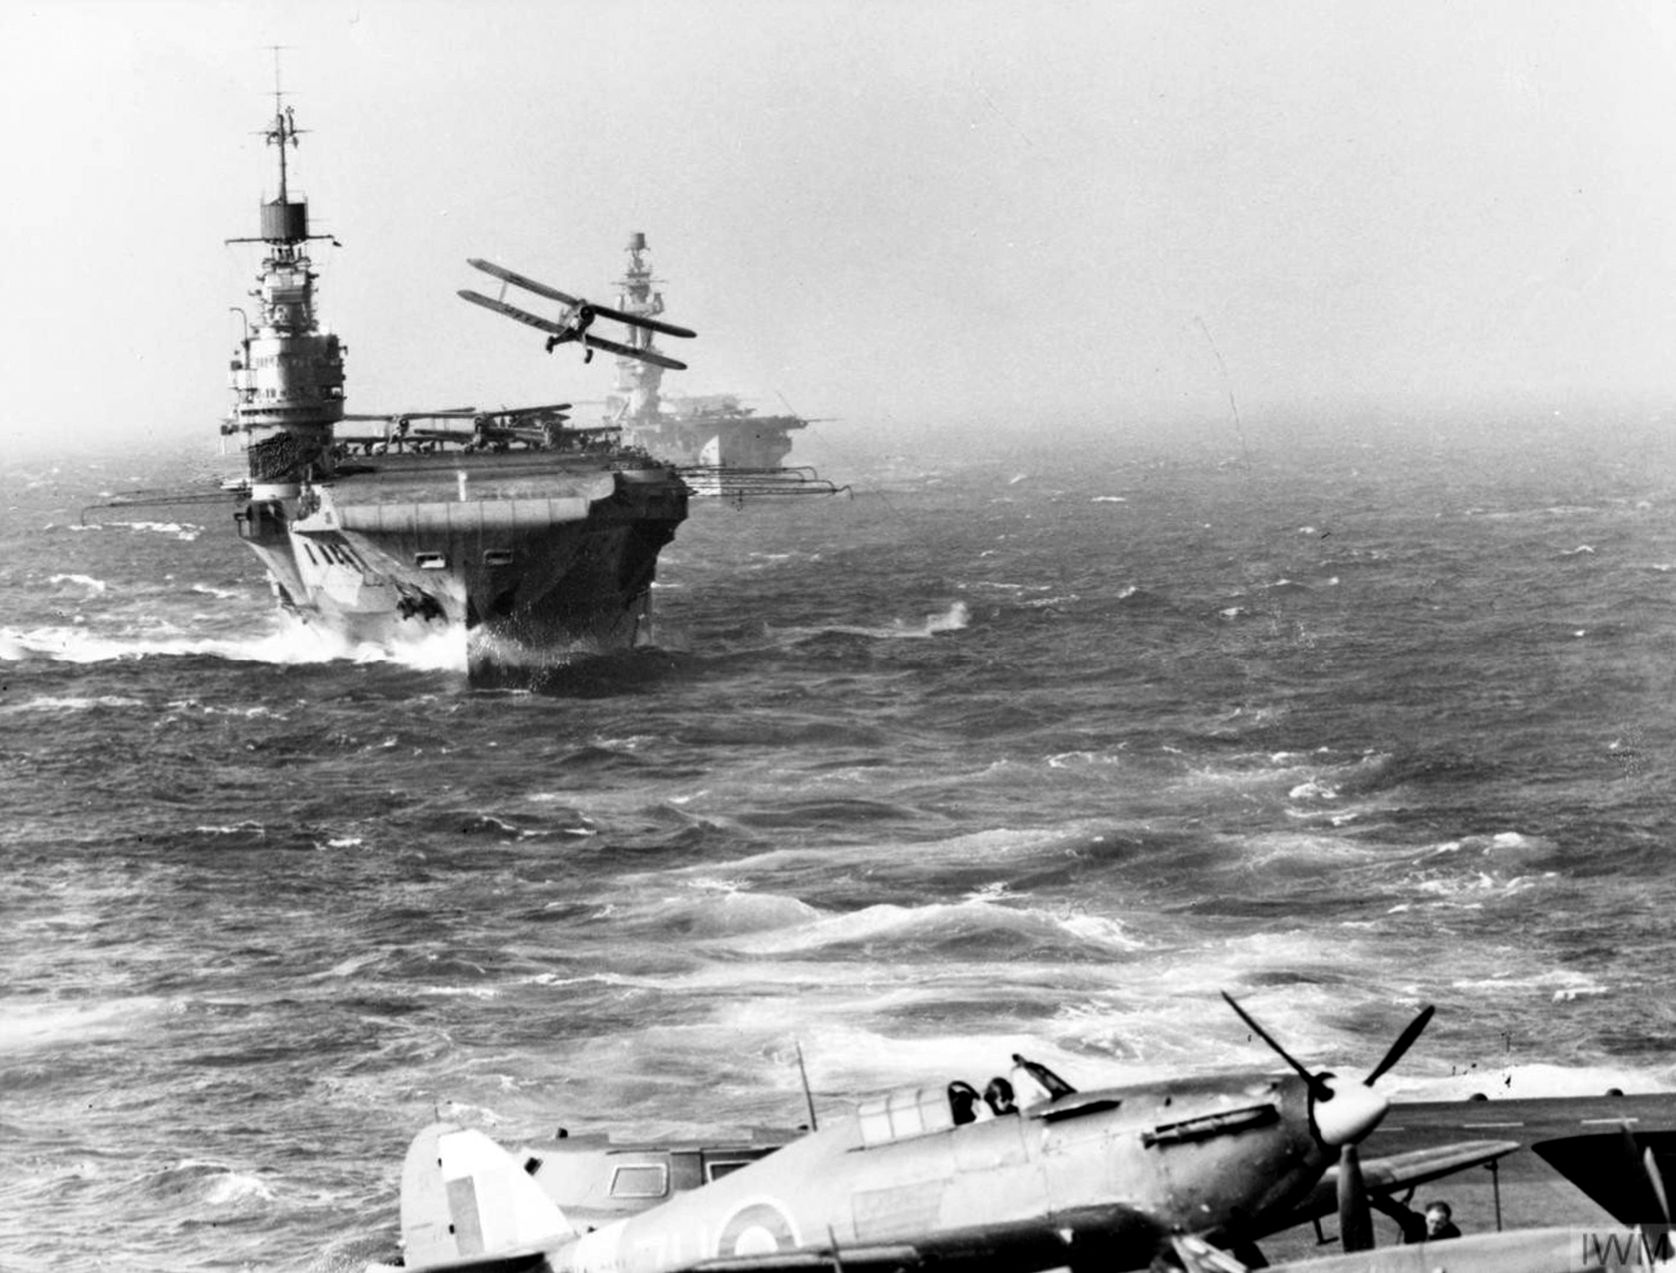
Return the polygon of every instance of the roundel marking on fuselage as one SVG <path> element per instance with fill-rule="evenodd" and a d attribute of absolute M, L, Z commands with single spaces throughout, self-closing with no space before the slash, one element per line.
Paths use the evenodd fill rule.
<path fill-rule="evenodd" d="M 775 1201 L 758 1199 L 747 1203 L 734 1212 L 723 1225 L 717 1243 L 717 1257 L 761 1255 L 797 1248 L 799 1241 L 795 1229 L 786 1211 Z"/>

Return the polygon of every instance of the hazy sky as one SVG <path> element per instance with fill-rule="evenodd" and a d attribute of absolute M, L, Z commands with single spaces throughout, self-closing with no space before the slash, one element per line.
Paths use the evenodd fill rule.
<path fill-rule="evenodd" d="M 966 420 L 978 426 L 1225 412 L 1229 384 L 1245 405 L 1356 395 L 1382 401 L 1551 390 L 1676 394 L 1676 3 L 1410 0 L 1387 4 L 1164 0 L 1117 3 L 778 0 L 774 3 L 441 0 L 298 3 L 0 0 L 0 153 L 7 179 L 0 228 L 8 260 L 0 312 L 0 462 L 27 437 L 212 437 L 229 401 L 225 372 L 259 252 L 222 241 L 257 232 L 257 205 L 275 189 L 273 153 L 257 134 L 272 113 L 273 43 L 304 138 L 293 169 L 315 221 L 345 246 L 318 250 L 320 318 L 346 340 L 351 411 L 599 398 L 611 387 L 611 363 L 543 353 L 539 334 L 460 302 L 454 291 L 485 282 L 464 260 L 483 255 L 570 290 L 608 300 L 630 231 L 646 232 L 673 319 L 700 331 L 669 389 L 736 393 L 843 420 L 861 436 Z"/>

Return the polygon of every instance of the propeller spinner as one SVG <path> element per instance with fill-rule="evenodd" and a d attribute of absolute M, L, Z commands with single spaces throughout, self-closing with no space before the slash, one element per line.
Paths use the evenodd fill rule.
<path fill-rule="evenodd" d="M 1388 1108 L 1388 1101 L 1373 1090 L 1373 1083 L 1397 1063 L 1423 1031 L 1436 1010 L 1429 1004 L 1412 1020 L 1361 1084 L 1346 1083 L 1330 1071 L 1311 1072 L 1290 1054 L 1230 995 L 1223 991 L 1223 997 L 1241 1020 L 1306 1082 L 1311 1100 L 1311 1121 L 1318 1139 L 1326 1146 L 1338 1148 L 1358 1143 L 1376 1127 Z"/>
<path fill-rule="evenodd" d="M 1360 1142 L 1374 1130 L 1388 1109 L 1388 1101 L 1372 1090 L 1374 1083 L 1398 1062 L 1423 1031 L 1436 1010 L 1429 1004 L 1410 1022 L 1361 1084 L 1344 1084 L 1330 1071 L 1311 1072 L 1292 1056 L 1225 991 L 1222 995 L 1243 1022 L 1305 1080 L 1310 1096 L 1311 1125 L 1322 1144 L 1339 1150 L 1337 1188 L 1341 1243 L 1346 1252 L 1372 1249 L 1374 1242 L 1372 1222 L 1357 1147 Z"/>

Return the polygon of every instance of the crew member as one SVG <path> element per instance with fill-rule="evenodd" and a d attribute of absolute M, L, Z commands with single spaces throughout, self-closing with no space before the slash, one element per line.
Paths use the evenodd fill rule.
<path fill-rule="evenodd" d="M 1371 1193 L 1368 1199 L 1371 1205 L 1393 1219 L 1399 1227 L 1404 1245 L 1461 1237 L 1461 1230 L 1452 1222 L 1452 1208 L 1446 1201 L 1438 1200 L 1428 1203 L 1423 1214 L 1385 1195 Z"/>
<path fill-rule="evenodd" d="M 997 1116 L 1017 1113 L 1013 1087 L 1006 1078 L 997 1076 L 991 1079 L 984 1092 L 984 1101 Z"/>
<path fill-rule="evenodd" d="M 1453 1222 L 1451 1205 L 1445 1201 L 1437 1200 L 1427 1204 L 1425 1214 L 1426 1240 L 1433 1241 L 1461 1237 L 1461 1231 Z"/>

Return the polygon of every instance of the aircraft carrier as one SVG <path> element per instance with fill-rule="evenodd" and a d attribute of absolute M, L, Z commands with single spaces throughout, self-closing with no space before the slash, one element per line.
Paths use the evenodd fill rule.
<path fill-rule="evenodd" d="M 286 153 L 298 143 L 292 109 L 278 103 L 266 136 L 280 156 L 278 197 L 261 205 L 261 236 L 230 241 L 264 245 L 254 304 L 230 367 L 235 401 L 222 433 L 239 438 L 249 459 L 236 520 L 239 534 L 265 565 L 276 597 L 286 610 L 352 643 L 397 648 L 409 643 L 459 639 L 471 671 L 626 648 L 649 635 L 650 591 L 660 553 L 687 514 L 688 489 L 674 468 L 600 430 L 568 428 L 563 404 L 491 414 L 463 408 L 385 416 L 345 416 L 344 346 L 316 322 L 309 244 L 331 236 L 310 233 L 307 202 L 288 193 Z"/>
<path fill-rule="evenodd" d="M 791 434 L 806 428 L 811 421 L 794 415 L 760 416 L 731 394 L 688 396 L 665 395 L 662 391 L 663 367 L 637 357 L 618 356 L 615 390 L 605 401 L 605 424 L 623 429 L 624 436 L 656 456 L 679 466 L 695 495 L 730 497 L 776 493 L 832 493 L 833 488 L 804 467 L 784 467 L 783 462 L 794 446 Z M 628 242 L 629 265 L 618 283 L 617 309 L 625 313 L 651 318 L 663 312 L 664 302 L 646 258 L 647 244 L 644 233 L 634 232 Z M 630 342 L 636 352 L 656 351 L 651 330 L 634 329 Z"/>

